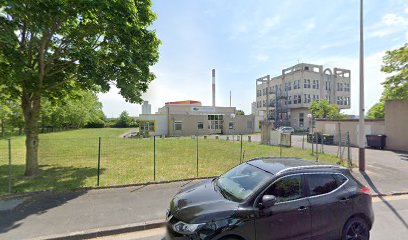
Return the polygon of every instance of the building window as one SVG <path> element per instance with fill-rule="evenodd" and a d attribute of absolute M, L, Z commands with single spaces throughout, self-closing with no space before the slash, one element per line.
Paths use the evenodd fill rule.
<path fill-rule="evenodd" d="M 229 129 L 231 130 L 235 129 L 235 122 L 229 122 Z"/>
<path fill-rule="evenodd" d="M 253 121 L 251 120 L 247 120 L 247 129 L 253 129 Z"/>
<path fill-rule="evenodd" d="M 304 94 L 304 103 L 310 103 L 311 101 L 310 94 Z"/>
<path fill-rule="evenodd" d="M 319 80 L 313 80 L 313 83 L 312 88 L 315 89 L 319 89 Z"/>
<path fill-rule="evenodd" d="M 331 82 L 327 81 L 326 80 L 325 90 L 330 91 L 331 89 Z"/>
<path fill-rule="evenodd" d="M 153 120 L 141 120 L 140 123 L 140 130 L 143 132 L 155 132 L 155 121 Z"/>
<path fill-rule="evenodd" d="M 304 79 L 304 88 L 310 88 L 310 79 Z"/>
<path fill-rule="evenodd" d="M 298 103 L 300 104 L 302 102 L 301 99 L 301 95 L 298 95 Z"/>
<path fill-rule="evenodd" d="M 350 84 L 345 83 L 344 86 L 344 91 L 346 92 L 350 92 Z"/>
<path fill-rule="evenodd" d="M 304 127 L 304 113 L 299 113 L 299 127 Z"/>
<path fill-rule="evenodd" d="M 182 129 L 182 122 L 181 121 L 178 121 L 174 122 L 174 130 L 177 131 L 181 131 Z"/>
<path fill-rule="evenodd" d="M 288 104 L 292 104 L 292 101 L 291 96 L 288 96 L 288 101 L 287 102 Z"/>
<path fill-rule="evenodd" d="M 343 91 L 343 83 L 337 83 L 337 91 Z"/>
<path fill-rule="evenodd" d="M 204 129 L 204 123 L 202 122 L 198 122 L 197 127 L 197 129 L 201 130 Z"/>
<path fill-rule="evenodd" d="M 313 95 L 313 101 L 318 101 L 319 99 L 319 95 Z"/>

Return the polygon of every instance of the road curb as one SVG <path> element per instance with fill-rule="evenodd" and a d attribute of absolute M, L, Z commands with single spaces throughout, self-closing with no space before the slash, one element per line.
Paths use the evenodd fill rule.
<path fill-rule="evenodd" d="M 74 240 L 87 239 L 107 236 L 132 232 L 152 229 L 161 227 L 165 225 L 165 220 L 155 220 L 139 223 L 122 225 L 110 227 L 106 227 L 87 230 L 74 232 L 67 234 L 59 234 L 39 237 L 31 240 Z"/>
<path fill-rule="evenodd" d="M 371 194 L 372 197 L 376 197 L 379 198 L 384 197 L 395 196 L 408 195 L 408 192 L 392 192 L 390 193 L 383 194 L 381 193 Z"/>

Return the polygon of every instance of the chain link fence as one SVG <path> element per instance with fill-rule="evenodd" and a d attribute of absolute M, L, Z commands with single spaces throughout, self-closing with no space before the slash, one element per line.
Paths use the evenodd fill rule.
<path fill-rule="evenodd" d="M 305 158 L 314 160 L 314 156 L 310 155 L 310 151 L 291 147 L 262 145 L 252 139 L 260 136 L 251 136 L 245 135 L 198 136 L 165 138 L 158 136 L 147 138 L 115 138 L 111 137 L 95 138 L 86 138 L 40 139 L 38 152 L 39 166 L 39 173 L 37 177 L 24 177 L 25 165 L 25 147 L 23 138 L 17 138 L 9 140 L 0 139 L 0 194 L 56 189 L 70 189 L 100 186 L 116 186 L 151 182 L 198 178 L 216 176 L 243 162 L 256 157 L 277 156 L 289 156 Z M 339 160 L 334 156 L 324 155 L 321 159 L 334 163 Z"/>

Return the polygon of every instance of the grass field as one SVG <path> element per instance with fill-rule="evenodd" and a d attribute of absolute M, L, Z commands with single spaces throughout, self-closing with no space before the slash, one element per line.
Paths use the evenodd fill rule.
<path fill-rule="evenodd" d="M 31 178 L 23 177 L 25 157 L 24 137 L 15 137 L 11 139 L 12 159 L 13 192 L 25 192 L 49 189 L 60 189 L 96 186 L 98 169 L 98 138 L 101 137 L 100 169 L 100 186 L 116 185 L 154 181 L 154 144 L 152 139 L 126 139 L 119 137 L 131 129 L 83 129 L 70 131 L 44 134 L 40 135 L 39 161 L 40 167 L 40 173 L 37 177 Z M 210 139 L 200 137 L 198 141 L 190 138 L 156 139 L 156 181 L 169 180 L 197 177 L 197 143 L 198 145 L 198 177 L 218 175 L 238 164 L 240 160 L 241 142 Z M 266 146 L 257 143 L 243 142 L 243 148 L 244 160 L 264 156 L 279 156 L 279 147 Z M 0 139 L 0 195 L 8 192 L 8 142 Z M 310 154 L 310 150 L 305 150 L 294 148 L 282 148 L 282 156 L 292 156 L 313 160 L 316 158 Z M 319 160 L 338 164 L 339 160 L 336 156 L 327 154 L 319 154 Z"/>

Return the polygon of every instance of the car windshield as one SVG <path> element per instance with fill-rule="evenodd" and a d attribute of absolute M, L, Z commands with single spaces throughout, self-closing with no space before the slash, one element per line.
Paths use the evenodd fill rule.
<path fill-rule="evenodd" d="M 224 196 L 229 199 L 234 201 L 241 202 L 245 200 L 253 193 L 257 190 L 269 180 L 272 178 L 272 174 L 251 165 L 247 163 L 244 163 L 230 170 L 221 176 L 217 179 L 216 184 L 219 189 Z"/>

